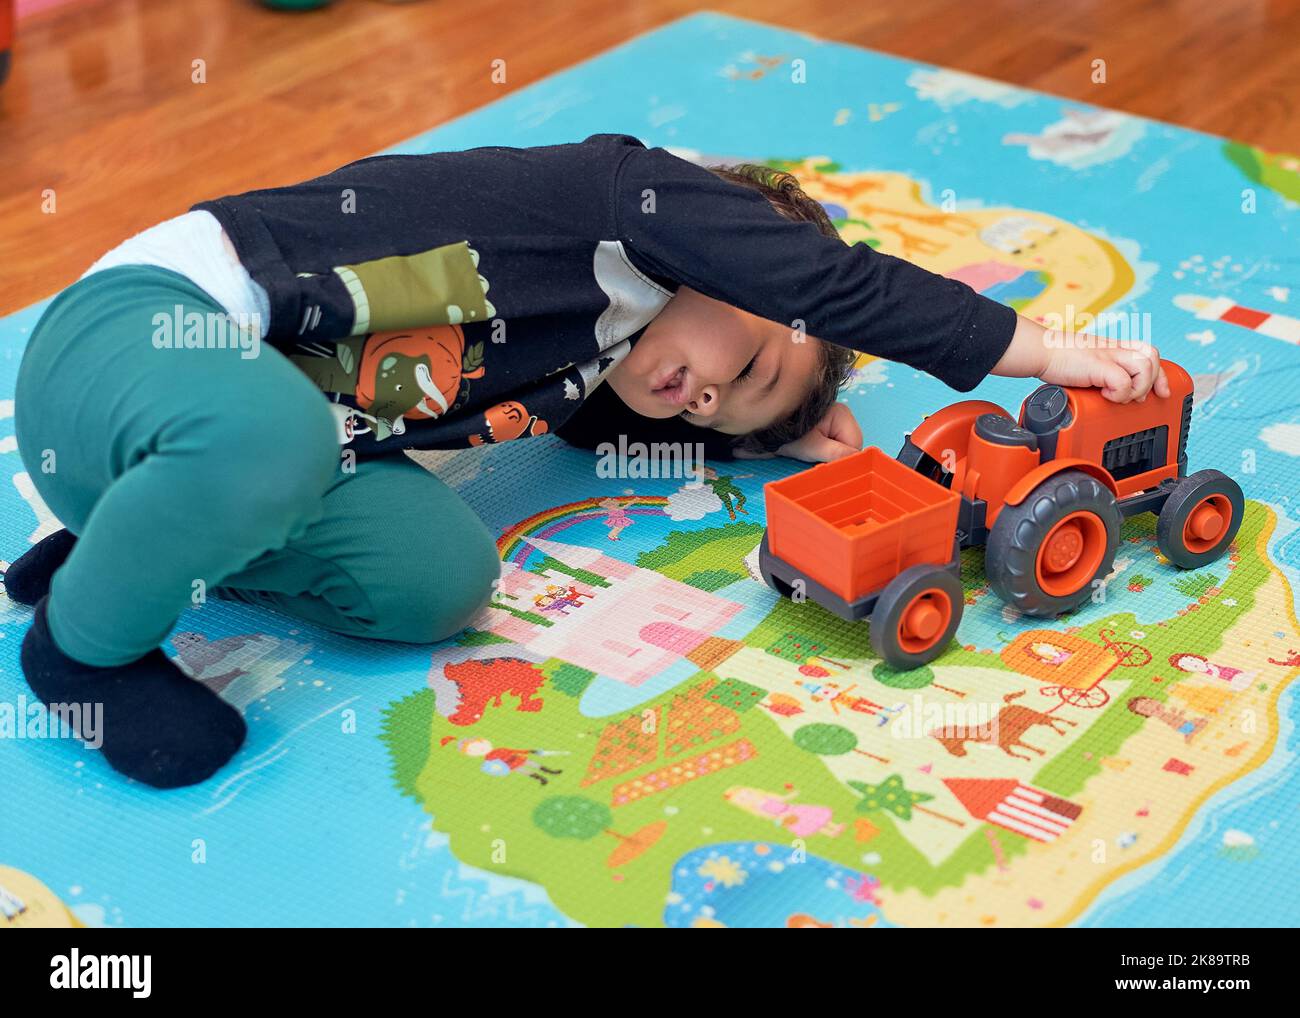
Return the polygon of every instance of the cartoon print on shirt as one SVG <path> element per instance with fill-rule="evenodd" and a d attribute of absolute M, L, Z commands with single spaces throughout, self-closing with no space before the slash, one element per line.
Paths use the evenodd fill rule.
<path fill-rule="evenodd" d="M 302 331 L 288 357 L 329 397 L 340 443 L 364 452 L 379 446 L 463 448 L 487 445 L 553 432 L 630 351 L 633 339 L 625 333 L 642 329 L 672 294 L 636 273 L 620 253 L 609 247 L 592 262 L 598 282 L 608 301 L 584 359 L 559 363 L 550 344 L 523 342 L 538 324 L 485 321 L 485 312 L 497 313 L 487 298 L 488 280 L 478 273 L 478 253 L 462 242 L 416 255 L 374 260 L 332 270 L 346 285 L 345 303 L 320 316 L 323 330 L 308 338 Z M 326 302 L 339 296 L 323 286 L 318 299 Z M 355 332 L 325 338 L 335 326 Z"/>
<path fill-rule="evenodd" d="M 515 439 L 525 435 L 530 436 L 545 434 L 549 430 L 547 422 L 530 413 L 524 405 L 517 401 L 505 401 L 489 408 L 484 414 L 484 429 L 477 434 L 470 435 L 468 441 L 471 446 L 478 446 L 490 443 L 499 443 Z"/>
<path fill-rule="evenodd" d="M 590 395 L 595 388 L 602 383 L 611 370 L 630 352 L 632 345 L 630 340 L 625 340 L 602 351 L 598 357 L 576 366 L 583 388 L 584 398 Z"/>
<path fill-rule="evenodd" d="M 496 310 L 486 296 L 490 287 L 487 279 L 478 272 L 480 256 L 465 240 L 410 255 L 392 256 L 350 265 L 335 266 L 333 272 L 349 291 L 354 312 L 352 331 L 358 335 L 370 332 L 390 331 L 439 324 L 459 325 L 464 322 L 489 320 L 496 316 Z"/>
<path fill-rule="evenodd" d="M 324 391 L 354 397 L 359 408 L 352 414 L 370 422 L 379 440 L 406 432 L 405 420 L 435 419 L 443 415 L 457 402 L 464 382 L 484 376 L 482 342 L 465 349 L 465 333 L 456 325 L 443 325 L 408 331 L 380 333 L 348 338 L 336 344 L 333 356 L 293 355 L 289 359 Z M 345 441 L 357 432 L 353 421 L 345 422 Z"/>

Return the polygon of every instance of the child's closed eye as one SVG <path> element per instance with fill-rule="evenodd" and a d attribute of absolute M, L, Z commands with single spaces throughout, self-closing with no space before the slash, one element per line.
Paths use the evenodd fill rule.
<path fill-rule="evenodd" d="M 755 355 L 745 366 L 732 382 L 741 383 L 751 377 L 757 361 L 757 355 Z"/>

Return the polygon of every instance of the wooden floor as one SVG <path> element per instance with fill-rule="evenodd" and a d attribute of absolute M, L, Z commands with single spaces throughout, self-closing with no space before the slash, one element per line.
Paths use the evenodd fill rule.
<path fill-rule="evenodd" d="M 113 243 L 208 196 L 302 179 L 402 140 L 695 9 L 719 10 L 1249 141 L 1276 150 L 1300 152 L 1300 0 L 800 0 L 529 0 L 425 0 L 407 5 L 341 0 L 328 10 L 304 14 L 273 13 L 248 0 L 82 0 L 48 8 L 19 21 L 14 71 L 0 96 L 0 314 L 14 310 L 66 286 Z M 506 60 L 507 83 L 491 82 L 491 60 Z M 194 60 L 206 62 L 206 84 L 191 82 Z M 1106 83 L 1091 81 L 1095 59 L 1106 60 Z M 54 215 L 41 211 L 48 191 L 56 202 Z"/>

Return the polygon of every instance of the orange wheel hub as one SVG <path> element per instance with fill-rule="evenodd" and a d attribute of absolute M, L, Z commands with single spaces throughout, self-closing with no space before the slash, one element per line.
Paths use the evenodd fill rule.
<path fill-rule="evenodd" d="M 900 616 L 898 627 L 898 643 L 906 652 L 914 654 L 921 653 L 933 646 L 946 630 L 952 616 L 952 604 L 946 592 L 937 588 L 930 588 L 916 595 L 908 604 Z"/>
<path fill-rule="evenodd" d="M 1104 557 L 1107 541 L 1105 525 L 1097 515 L 1091 512 L 1079 511 L 1066 516 L 1051 529 L 1040 546 L 1036 561 L 1036 577 L 1040 586 L 1047 595 L 1062 597 L 1074 594 L 1094 577 Z"/>
<path fill-rule="evenodd" d="M 1210 550 L 1216 546 L 1223 535 L 1231 524 L 1233 513 L 1231 502 L 1225 495 L 1208 495 L 1194 506 L 1184 522 L 1183 531 L 1183 543 L 1189 551 L 1199 554 Z"/>

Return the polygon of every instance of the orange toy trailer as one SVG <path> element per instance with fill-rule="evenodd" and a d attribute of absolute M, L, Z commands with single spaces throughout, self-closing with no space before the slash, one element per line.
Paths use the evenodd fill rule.
<path fill-rule="evenodd" d="M 872 618 L 871 640 L 878 654 L 896 667 L 911 668 L 938 655 L 957 629 L 963 600 L 959 574 L 958 520 L 963 497 L 872 446 L 860 452 L 765 485 L 767 528 L 760 547 L 760 568 L 766 583 L 784 596 L 810 599 L 850 621 Z"/>
<path fill-rule="evenodd" d="M 995 404 L 974 400 L 954 404 L 925 418 L 893 461 L 875 447 L 766 485 L 768 527 L 759 551 L 764 581 L 786 597 L 804 595 L 847 620 L 871 619 L 871 642 L 876 653 L 894 668 L 914 668 L 939 656 L 957 629 L 963 601 L 957 570 L 960 547 L 986 544 L 985 572 L 992 590 L 1027 615 L 1050 616 L 1071 610 L 1085 601 L 1112 570 L 1122 517 L 1148 511 L 1157 514 L 1157 542 L 1164 556 L 1180 568 L 1197 568 L 1224 554 L 1240 526 L 1245 502 L 1237 482 L 1213 469 L 1186 475 L 1186 443 L 1192 408 L 1192 381 L 1184 368 L 1165 360 L 1171 395 L 1121 405 L 1109 402 L 1098 390 L 1042 385 L 1026 399 L 1017 419 Z"/>

